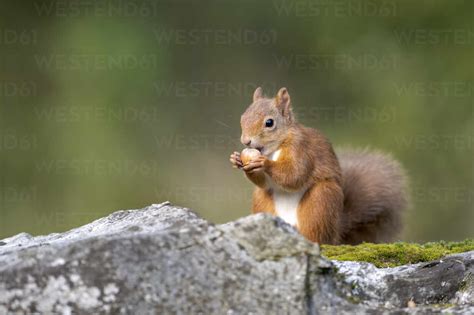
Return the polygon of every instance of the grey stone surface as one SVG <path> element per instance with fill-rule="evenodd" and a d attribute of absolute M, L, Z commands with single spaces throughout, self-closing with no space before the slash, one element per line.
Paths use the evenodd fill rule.
<path fill-rule="evenodd" d="M 473 293 L 473 252 L 448 257 L 436 262 L 383 269 L 378 269 L 367 263 L 345 262 L 332 262 L 320 256 L 318 246 L 307 241 L 292 228 L 279 219 L 263 214 L 249 216 L 230 223 L 216 226 L 200 218 L 190 210 L 163 203 L 136 210 L 119 211 L 81 227 L 67 232 L 36 237 L 23 233 L 0 241 L 0 314 L 283 314 L 412 314 L 450 313 L 455 314 L 474 314 Z M 416 303 L 416 308 L 407 308 L 409 299 Z"/>

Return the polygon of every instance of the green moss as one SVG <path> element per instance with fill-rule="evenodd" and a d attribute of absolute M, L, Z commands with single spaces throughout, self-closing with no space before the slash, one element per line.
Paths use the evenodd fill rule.
<path fill-rule="evenodd" d="M 322 254 L 330 259 L 346 261 L 361 261 L 373 263 L 376 267 L 392 267 L 400 265 L 424 262 L 438 259 L 446 255 L 474 250 L 474 239 L 468 239 L 461 242 L 432 242 L 424 244 L 408 243 L 398 242 L 400 243 L 381 244 L 364 243 L 356 246 L 344 245 L 322 245 Z"/>

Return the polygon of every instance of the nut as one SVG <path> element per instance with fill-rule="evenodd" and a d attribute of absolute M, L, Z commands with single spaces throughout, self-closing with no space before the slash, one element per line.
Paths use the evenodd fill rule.
<path fill-rule="evenodd" d="M 259 150 L 249 148 L 245 148 L 241 153 L 241 159 L 243 164 L 245 165 L 249 163 L 250 161 L 255 159 L 259 157 L 261 154 Z"/>

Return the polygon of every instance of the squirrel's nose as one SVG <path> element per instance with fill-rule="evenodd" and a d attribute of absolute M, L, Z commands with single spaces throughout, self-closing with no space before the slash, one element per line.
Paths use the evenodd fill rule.
<path fill-rule="evenodd" d="M 241 143 L 245 145 L 246 146 L 250 146 L 251 142 L 251 139 L 247 137 L 242 136 L 241 139 Z"/>

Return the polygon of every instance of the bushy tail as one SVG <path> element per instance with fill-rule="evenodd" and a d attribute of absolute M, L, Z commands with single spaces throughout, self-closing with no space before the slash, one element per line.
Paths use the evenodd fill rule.
<path fill-rule="evenodd" d="M 402 213 L 408 206 L 409 200 L 406 174 L 400 164 L 390 156 L 380 152 L 372 151 L 367 149 L 359 150 L 342 149 L 338 151 L 338 158 L 341 166 L 343 178 L 344 206 L 342 243 L 349 244 L 356 244 L 364 241 L 377 243 L 392 241 L 402 229 Z"/>

